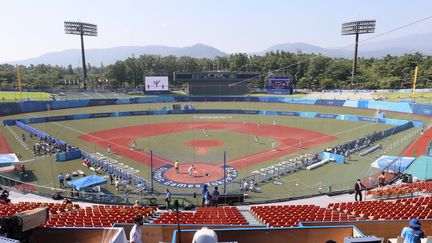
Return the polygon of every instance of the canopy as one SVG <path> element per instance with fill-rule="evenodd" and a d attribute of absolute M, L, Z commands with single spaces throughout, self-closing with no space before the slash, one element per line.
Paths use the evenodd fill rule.
<path fill-rule="evenodd" d="M 77 179 L 70 181 L 67 182 L 68 184 L 78 190 L 82 190 L 95 186 L 105 184 L 107 183 L 107 180 L 103 177 L 97 176 L 94 174 L 89 176 L 88 176 Z"/>
<path fill-rule="evenodd" d="M 372 163 L 371 162 L 371 167 L 380 169 L 381 170 L 385 170 L 390 172 L 399 173 L 404 173 L 405 171 L 408 167 L 415 159 L 414 157 L 408 157 L 388 156 L 382 156 L 376 160 Z"/>
<path fill-rule="evenodd" d="M 0 154 L 0 167 L 8 166 L 15 162 L 19 162 L 19 160 L 16 155 L 17 154 L 11 153 L 9 154 Z"/>
<path fill-rule="evenodd" d="M 432 179 L 432 157 L 428 156 L 421 156 L 415 160 L 407 170 L 406 173 L 410 174 L 414 177 L 416 177 L 421 180 L 428 180 Z"/>

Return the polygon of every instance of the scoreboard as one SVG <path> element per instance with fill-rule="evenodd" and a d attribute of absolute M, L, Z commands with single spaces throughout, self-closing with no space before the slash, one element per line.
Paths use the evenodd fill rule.
<path fill-rule="evenodd" d="M 267 79 L 267 84 L 266 86 L 268 95 L 269 94 L 292 94 L 291 79 L 291 77 L 271 77 Z"/>

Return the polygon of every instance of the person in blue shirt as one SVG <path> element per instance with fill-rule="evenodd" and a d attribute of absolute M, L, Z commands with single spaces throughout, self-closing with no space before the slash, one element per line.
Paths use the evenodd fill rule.
<path fill-rule="evenodd" d="M 409 222 L 409 227 L 404 227 L 401 233 L 401 235 L 404 239 L 404 243 L 421 243 L 421 239 L 425 237 L 424 233 L 420 228 L 421 224 L 419 220 L 415 218 L 416 219 L 411 219 Z"/>

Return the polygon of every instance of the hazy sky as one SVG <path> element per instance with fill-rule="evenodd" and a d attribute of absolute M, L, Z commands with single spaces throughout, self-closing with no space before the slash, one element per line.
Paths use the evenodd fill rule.
<path fill-rule="evenodd" d="M 341 22 L 366 19 L 377 19 L 376 35 L 431 15 L 432 0 L 272 0 L 156 0 L 151 1 L 137 0 L 75 0 L 71 1 L 51 0 L 0 0 L 0 24 L 2 31 L 0 39 L 0 62 L 24 59 L 38 56 L 49 52 L 80 48 L 79 36 L 64 35 L 63 21 L 81 21 L 98 24 L 99 37 L 87 37 L 85 42 L 86 48 L 101 48 L 132 45 L 164 45 L 181 47 L 201 43 L 213 46 L 227 53 L 260 51 L 276 44 L 284 43 L 303 42 L 324 47 L 340 47 L 353 43 L 353 38 L 340 35 Z M 389 39 L 414 33 L 423 33 L 432 32 L 432 19 L 382 37 L 375 40 Z"/>

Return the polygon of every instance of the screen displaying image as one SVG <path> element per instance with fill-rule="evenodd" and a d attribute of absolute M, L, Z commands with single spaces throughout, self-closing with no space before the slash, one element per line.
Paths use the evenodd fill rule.
<path fill-rule="evenodd" d="M 168 91 L 168 77 L 166 76 L 147 76 L 149 77 L 145 77 L 145 91 Z"/>

